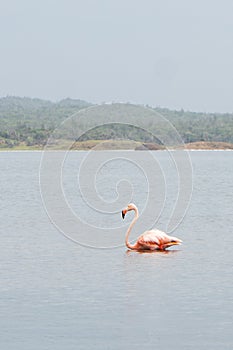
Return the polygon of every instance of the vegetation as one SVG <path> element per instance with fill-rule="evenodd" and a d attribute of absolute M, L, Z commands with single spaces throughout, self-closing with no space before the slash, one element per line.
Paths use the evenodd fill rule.
<path fill-rule="evenodd" d="M 46 143 L 49 136 L 58 125 L 68 117 L 80 110 L 92 105 L 89 103 L 81 100 L 67 99 L 54 103 L 46 100 L 15 97 L 5 97 L 0 99 L 0 148 L 25 149 L 41 149 Z M 155 108 L 155 110 L 171 122 L 180 134 L 184 142 L 188 144 L 193 143 L 200 146 L 205 142 L 213 148 L 215 143 L 220 142 L 229 148 L 226 144 L 233 144 L 233 114 L 205 113 L 200 113 L 188 112 L 183 110 L 177 111 L 172 111 L 167 109 Z M 158 139 L 151 134 L 133 126 L 128 126 L 121 124 L 113 124 L 95 128 L 86 133 L 79 138 L 72 147 L 73 149 L 88 148 L 99 143 L 94 140 L 134 140 L 136 148 L 141 149 L 137 142 L 142 143 L 148 148 L 157 149 L 162 148 L 162 146 Z M 168 130 L 157 127 L 158 129 L 156 135 L 168 132 Z M 68 132 L 64 139 L 75 139 L 75 132 L 71 136 Z M 116 141 L 113 145 L 117 145 Z M 60 135 L 61 138 L 65 136 Z"/>
<path fill-rule="evenodd" d="M 40 148 L 45 145 L 49 136 L 56 127 L 58 125 L 69 116 L 81 109 L 89 106 L 90 104 L 84 101 L 78 100 L 66 99 L 56 103 L 44 100 L 27 98 L 13 97 L 6 97 L 4 98 L 0 98 L 0 147 L 3 148 L 27 147 Z"/>
<path fill-rule="evenodd" d="M 226 142 L 233 143 L 233 113 L 226 113 L 222 114 L 218 113 L 200 113 L 180 111 L 171 111 L 167 109 L 158 109 L 159 112 L 165 117 L 173 124 L 180 134 L 185 143 L 196 142 L 200 141 L 211 142 Z"/>

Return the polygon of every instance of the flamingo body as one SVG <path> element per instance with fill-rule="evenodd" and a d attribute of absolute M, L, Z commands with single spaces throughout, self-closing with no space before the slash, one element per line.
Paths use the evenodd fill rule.
<path fill-rule="evenodd" d="M 141 235 L 139 236 L 135 245 L 135 249 L 140 250 L 164 250 L 170 246 L 180 244 L 182 241 L 175 237 L 170 236 L 165 233 L 165 232 L 155 229 L 155 230 L 146 231 Z"/>
<path fill-rule="evenodd" d="M 129 249 L 142 251 L 140 250 L 164 250 L 174 245 L 178 245 L 182 243 L 182 240 L 181 240 L 176 237 L 170 236 L 168 235 L 164 232 L 157 229 L 150 230 L 145 232 L 139 236 L 135 244 L 131 245 L 128 240 L 128 238 L 132 228 L 136 222 L 138 218 L 138 210 L 136 206 L 137 205 L 130 203 L 126 209 L 122 210 L 122 215 L 123 219 L 124 217 L 128 211 L 133 210 L 135 211 L 135 216 L 127 231 L 125 241 L 126 245 Z"/>

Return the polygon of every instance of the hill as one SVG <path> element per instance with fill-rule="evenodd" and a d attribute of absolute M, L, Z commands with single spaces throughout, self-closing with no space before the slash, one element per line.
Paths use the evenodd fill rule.
<path fill-rule="evenodd" d="M 0 148 L 41 148 L 45 145 L 50 134 L 62 121 L 76 112 L 93 104 L 82 100 L 68 98 L 57 102 L 53 102 L 36 98 L 18 97 L 13 97 L 9 96 L 0 98 Z M 181 110 L 175 111 L 163 108 L 155 108 L 154 110 L 162 115 L 170 121 L 178 131 L 185 143 L 190 144 L 189 148 L 198 147 L 205 148 L 203 143 L 207 142 L 209 147 L 218 148 L 222 148 L 223 143 L 228 144 L 233 144 L 233 114 L 228 113 L 224 114 L 216 113 L 198 113 Z M 130 126 L 114 124 L 110 126 L 103 126 L 93 129 L 82 137 L 79 141 L 83 142 L 79 146 L 76 144 L 77 149 L 81 146 L 85 148 L 85 141 L 96 140 L 109 140 L 128 139 L 143 143 L 150 149 L 156 149 L 160 148 L 158 139 L 140 129 Z M 167 133 L 165 129 L 158 132 Z M 91 145 L 89 141 L 88 147 Z"/>

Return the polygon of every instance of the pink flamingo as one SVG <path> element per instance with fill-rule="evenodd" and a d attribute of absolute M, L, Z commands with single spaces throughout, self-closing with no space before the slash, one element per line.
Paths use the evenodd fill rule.
<path fill-rule="evenodd" d="M 183 241 L 179 239 L 168 235 L 162 231 L 156 229 L 148 231 L 146 231 L 141 235 L 138 238 L 135 244 L 131 245 L 128 240 L 129 236 L 129 235 L 139 216 L 138 208 L 137 208 L 135 204 L 131 203 L 126 208 L 122 210 L 122 218 L 124 219 L 125 216 L 127 212 L 132 210 L 135 212 L 135 216 L 128 229 L 126 233 L 125 242 L 126 245 L 129 249 L 141 251 L 144 250 L 164 250 L 169 247 L 174 245 L 178 245 Z"/>

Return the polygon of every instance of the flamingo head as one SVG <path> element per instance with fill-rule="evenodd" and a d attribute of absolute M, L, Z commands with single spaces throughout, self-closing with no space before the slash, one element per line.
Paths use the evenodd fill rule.
<path fill-rule="evenodd" d="M 130 203 L 126 208 L 122 210 L 122 216 L 123 220 L 128 211 L 135 210 L 136 210 L 136 205 L 132 203 Z"/>

